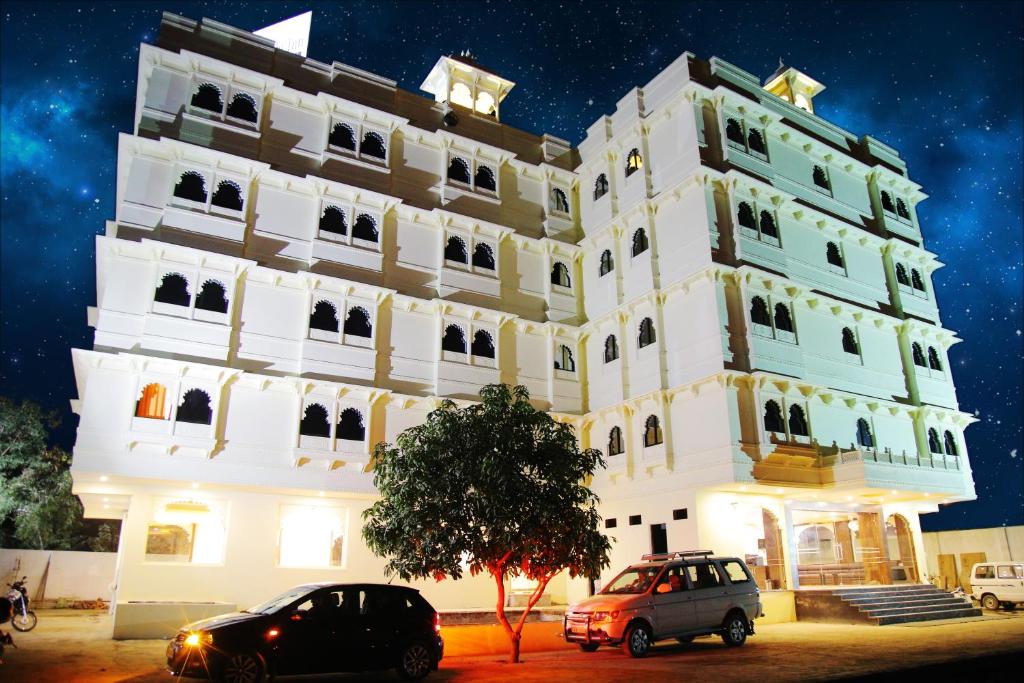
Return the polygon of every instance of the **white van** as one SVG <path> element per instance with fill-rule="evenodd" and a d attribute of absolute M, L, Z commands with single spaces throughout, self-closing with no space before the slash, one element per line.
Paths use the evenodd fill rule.
<path fill-rule="evenodd" d="M 973 565 L 971 572 L 971 595 L 984 609 L 995 610 L 1001 606 L 1012 607 L 1018 603 L 1024 603 L 1024 563 L 1011 561 L 982 562 Z"/>

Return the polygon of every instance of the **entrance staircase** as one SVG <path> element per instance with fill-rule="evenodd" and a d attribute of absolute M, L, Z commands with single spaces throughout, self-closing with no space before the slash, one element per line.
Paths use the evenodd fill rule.
<path fill-rule="evenodd" d="M 928 584 L 903 584 L 899 585 L 836 588 L 829 590 L 804 590 L 796 592 L 796 609 L 798 621 L 811 621 L 847 623 L 862 623 L 881 625 L 981 616 L 981 609 L 974 607 L 968 598 L 960 598 Z"/>

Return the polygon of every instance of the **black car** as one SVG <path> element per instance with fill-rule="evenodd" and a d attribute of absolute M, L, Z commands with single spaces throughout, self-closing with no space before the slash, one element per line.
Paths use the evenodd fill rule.
<path fill-rule="evenodd" d="M 436 668 L 443 655 L 439 615 L 415 588 L 376 584 L 311 584 L 296 587 L 267 602 L 245 610 L 192 623 L 182 628 L 167 647 L 167 661 L 171 674 L 241 683 L 256 683 L 268 677 L 369 671 L 393 668 L 405 679 L 420 679 Z"/>

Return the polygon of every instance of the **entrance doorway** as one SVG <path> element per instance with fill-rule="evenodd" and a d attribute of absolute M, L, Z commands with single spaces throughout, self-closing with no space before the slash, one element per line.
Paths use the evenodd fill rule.
<path fill-rule="evenodd" d="M 839 585 L 875 585 L 891 583 L 879 514 L 874 512 L 857 512 L 829 510 L 793 510 L 793 531 L 797 540 L 799 582 L 801 587 Z"/>
<path fill-rule="evenodd" d="M 663 523 L 661 524 L 654 524 L 650 525 L 651 551 L 654 554 L 664 554 L 668 552 L 667 535 L 667 525 Z"/>
<path fill-rule="evenodd" d="M 906 582 L 915 583 L 919 582 L 919 578 L 911 528 L 906 518 L 898 514 L 893 514 L 886 520 L 886 543 L 890 565 L 890 573 L 894 582 Z"/>

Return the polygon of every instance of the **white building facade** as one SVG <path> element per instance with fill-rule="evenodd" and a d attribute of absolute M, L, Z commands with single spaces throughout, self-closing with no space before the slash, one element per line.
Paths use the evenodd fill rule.
<path fill-rule="evenodd" d="M 946 352 L 959 339 L 940 322 L 930 276 L 942 264 L 923 245 L 915 207 L 925 197 L 894 150 L 869 137 L 857 138 L 813 114 L 813 98 L 823 87 L 795 70 L 781 70 L 766 83 L 715 57 L 706 62 L 687 53 L 593 124 L 579 147 L 500 124 L 500 109 L 513 84 L 463 57 L 441 57 L 423 83 L 429 99 L 397 88 L 394 82 L 340 63 L 326 64 L 276 50 L 268 40 L 209 20 L 198 22 L 166 14 L 157 46 L 141 46 L 134 132 L 119 139 L 116 215 L 97 242 L 97 305 L 89 310 L 95 348 L 73 351 L 80 419 L 72 473 L 89 517 L 123 519 L 116 585 L 115 634 L 135 635 L 134 625 L 171 605 L 175 615 L 197 615 L 196 603 L 245 606 L 305 580 L 378 581 L 384 565 L 360 540 L 361 514 L 374 500 L 371 450 L 423 419 L 441 398 L 472 400 L 487 383 L 524 384 L 537 405 L 574 424 L 582 445 L 603 450 L 609 466 L 592 480 L 613 545 L 612 565 L 595 585 L 647 552 L 699 546 L 746 557 L 763 589 L 785 594 L 805 586 L 924 581 L 919 514 L 975 496 L 963 431 L 974 420 L 958 408 Z M 420 585 L 434 605 L 448 610 L 489 606 L 494 598 L 489 578 Z M 594 585 L 562 579 L 548 589 L 556 603 L 583 597 Z"/>

